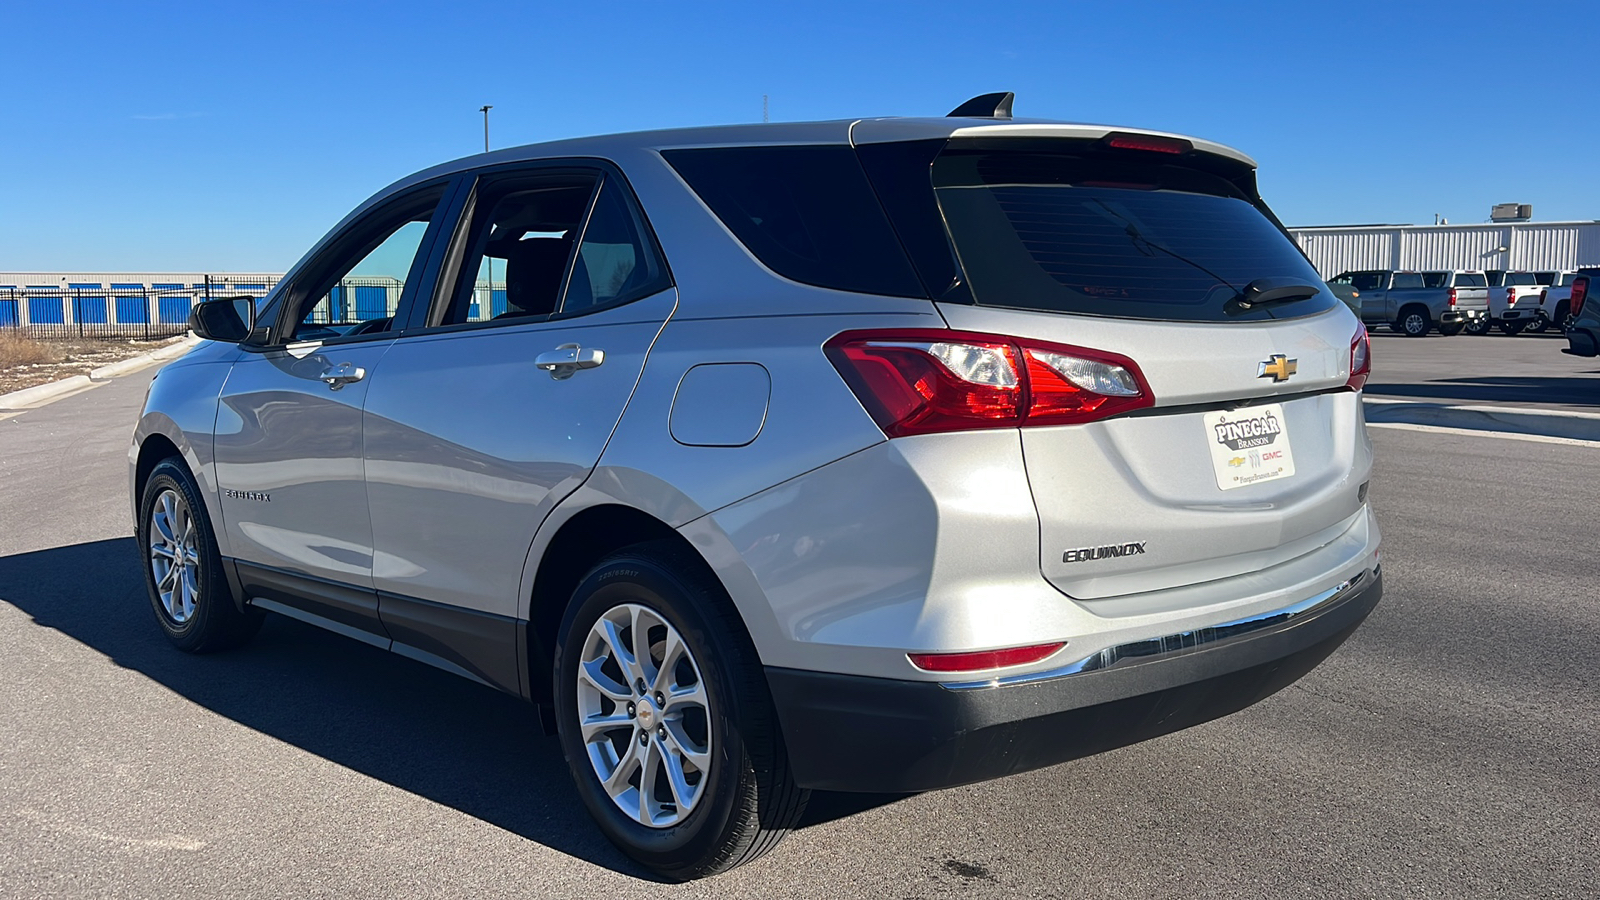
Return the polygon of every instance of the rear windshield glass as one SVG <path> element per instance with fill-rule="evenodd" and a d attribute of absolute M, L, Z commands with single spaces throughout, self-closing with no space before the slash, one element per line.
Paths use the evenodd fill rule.
<path fill-rule="evenodd" d="M 1470 272 L 1461 272 L 1456 274 L 1454 285 L 1458 287 L 1487 287 L 1487 279 L 1482 273 Z"/>
<path fill-rule="evenodd" d="M 927 297 L 850 146 L 811 145 L 664 150 L 663 156 L 747 249 L 771 270 L 794 281 L 846 291 L 912 297 Z"/>
<path fill-rule="evenodd" d="M 1530 286 L 1538 283 L 1535 273 L 1515 272 L 1517 273 L 1507 273 L 1505 281 L 1506 286 Z"/>
<path fill-rule="evenodd" d="M 1032 151 L 947 150 L 933 164 L 934 190 L 956 254 L 977 304 L 1108 316 L 1190 321 L 1219 321 L 1299 316 L 1325 310 L 1340 302 L 1329 292 L 1245 311 L 1231 303 L 1251 281 L 1272 277 L 1320 288 L 1321 279 L 1291 240 L 1233 183 L 1221 177 L 1181 166 Z"/>
<path fill-rule="evenodd" d="M 1577 276 L 1576 273 L 1565 273 L 1561 275 L 1559 286 L 1570 287 Z"/>

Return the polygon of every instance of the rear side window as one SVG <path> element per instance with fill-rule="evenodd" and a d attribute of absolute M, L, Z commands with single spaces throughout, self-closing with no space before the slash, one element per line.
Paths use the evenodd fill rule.
<path fill-rule="evenodd" d="M 1422 273 L 1408 272 L 1397 272 L 1393 277 L 1391 288 L 1392 290 L 1419 289 L 1425 287 L 1425 281 Z"/>
<path fill-rule="evenodd" d="M 1118 317 L 1190 321 L 1222 321 L 1293 317 L 1324 311 L 1340 302 L 1325 289 L 1309 298 L 1241 311 L 1230 304 L 1252 280 L 1283 277 L 1314 287 L 1322 280 L 1292 241 L 1234 181 L 1192 167 L 1049 151 L 947 150 L 936 159 L 932 171 L 934 192 L 974 300 L 977 304 Z"/>
<path fill-rule="evenodd" d="M 1360 271 L 1358 272 L 1344 272 L 1329 281 L 1332 283 L 1342 283 L 1347 284 L 1359 291 L 1373 291 L 1381 288 L 1385 273 L 1378 271 Z"/>
<path fill-rule="evenodd" d="M 1459 287 L 1487 287 L 1487 279 L 1482 273 L 1472 272 L 1458 272 L 1455 276 L 1454 286 Z"/>
<path fill-rule="evenodd" d="M 841 145 L 816 145 L 664 150 L 663 156 L 746 248 L 771 270 L 793 281 L 845 291 L 911 297 L 927 297 L 851 148 Z"/>
<path fill-rule="evenodd" d="M 1450 272 L 1423 272 L 1424 286 L 1428 288 L 1442 288 L 1450 286 Z"/>

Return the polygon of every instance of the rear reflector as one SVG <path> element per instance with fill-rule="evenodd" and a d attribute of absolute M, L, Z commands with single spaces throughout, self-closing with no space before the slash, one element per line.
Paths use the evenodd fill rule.
<path fill-rule="evenodd" d="M 925 671 L 936 672 L 972 672 L 1034 663 L 1045 659 L 1066 646 L 1066 642 L 1055 642 L 1046 644 L 996 650 L 959 653 L 907 654 L 914 666 Z"/>
<path fill-rule="evenodd" d="M 977 429 L 1086 423 L 1153 405 L 1155 400 L 1136 364 L 1126 357 L 1097 350 L 989 334 L 926 329 L 845 332 L 826 342 L 825 352 L 871 416 L 888 437 Z"/>
<path fill-rule="evenodd" d="M 1193 149 L 1192 143 L 1186 139 L 1125 133 L 1110 133 L 1103 140 L 1106 145 L 1114 149 L 1134 150 L 1172 154 L 1183 154 Z"/>

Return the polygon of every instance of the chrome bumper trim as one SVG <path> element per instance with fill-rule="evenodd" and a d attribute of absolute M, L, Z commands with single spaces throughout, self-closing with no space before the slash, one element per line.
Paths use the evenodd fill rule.
<path fill-rule="evenodd" d="M 1244 636 L 1257 631 L 1282 625 L 1316 612 L 1343 599 L 1377 576 L 1378 568 L 1365 570 L 1343 583 L 1289 606 L 1248 617 L 1189 631 L 1112 646 L 1070 664 L 1048 670 L 967 682 L 939 682 L 940 686 L 951 691 L 971 691 L 1046 681 L 1106 669 L 1128 660 L 1141 660 L 1190 650 L 1207 645 Z"/>

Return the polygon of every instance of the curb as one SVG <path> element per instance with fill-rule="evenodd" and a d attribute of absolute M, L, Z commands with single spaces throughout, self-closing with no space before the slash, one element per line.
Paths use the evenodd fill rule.
<path fill-rule="evenodd" d="M 1592 413 L 1526 408 L 1458 405 L 1364 397 L 1365 420 L 1375 424 L 1398 423 L 1517 434 L 1535 435 L 1585 441 L 1600 441 L 1600 413 Z"/>
<path fill-rule="evenodd" d="M 0 410 L 17 411 L 36 408 L 67 396 L 87 389 L 116 377 L 134 372 L 152 365 L 170 360 L 185 353 L 201 341 L 192 333 L 157 349 L 91 370 L 87 375 L 78 375 L 0 395 Z"/>

